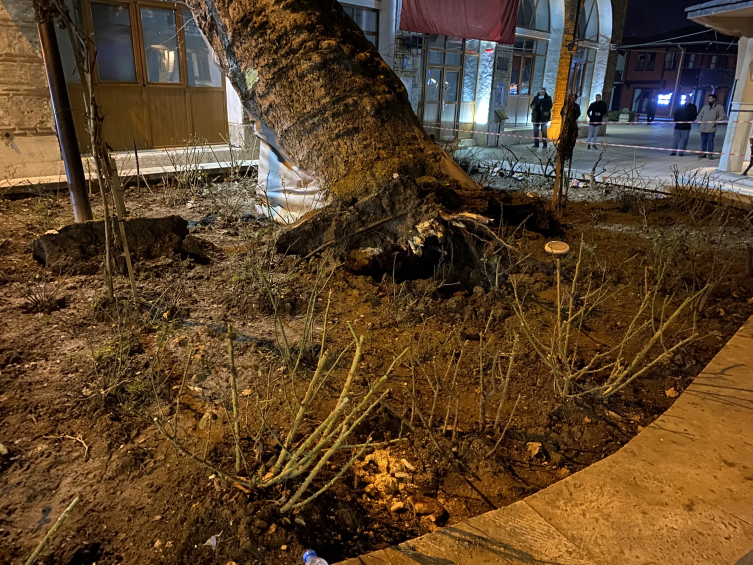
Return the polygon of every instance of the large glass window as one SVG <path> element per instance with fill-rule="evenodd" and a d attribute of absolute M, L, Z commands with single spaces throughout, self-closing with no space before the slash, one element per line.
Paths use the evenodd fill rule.
<path fill-rule="evenodd" d="M 97 50 L 97 67 L 100 81 L 125 82 L 136 82 L 136 75 L 130 15 L 128 6 L 124 5 L 92 2 L 91 6 L 93 27 Z"/>
<path fill-rule="evenodd" d="M 153 83 L 180 83 L 181 79 L 178 52 L 178 40 L 175 13 L 173 10 L 147 7 L 141 7 L 141 18 L 147 73 L 147 81 Z"/>
<path fill-rule="evenodd" d="M 509 87 L 509 95 L 516 96 L 523 96 L 535 94 L 539 91 L 543 84 L 547 45 L 547 41 L 530 39 L 518 36 L 514 41 L 510 83 Z"/>
<path fill-rule="evenodd" d="M 571 59 L 571 67 L 570 82 L 568 85 L 568 92 L 574 94 L 578 98 L 578 102 L 582 104 L 586 103 L 590 97 L 595 59 L 596 59 L 596 49 L 584 47 L 579 47 Z"/>
<path fill-rule="evenodd" d="M 440 65 L 461 66 L 463 53 L 463 38 L 449 37 L 442 35 L 429 35 L 429 65 Z"/>
<path fill-rule="evenodd" d="M 211 87 L 222 87 L 222 73 L 214 61 L 213 54 L 205 39 L 194 20 L 190 10 L 184 8 L 182 12 L 186 45 L 188 86 Z"/>
<path fill-rule="evenodd" d="M 595 0 L 585 0 L 580 13 L 578 24 L 578 38 L 590 41 L 598 42 L 599 31 L 598 12 L 598 8 Z"/>
<path fill-rule="evenodd" d="M 519 0 L 518 12 L 516 26 L 522 28 L 548 32 L 550 31 L 550 23 L 549 0 Z"/>
<path fill-rule="evenodd" d="M 378 11 L 372 9 L 364 8 L 343 4 L 343 9 L 353 20 L 360 28 L 363 32 L 365 37 L 376 47 L 378 47 Z"/>

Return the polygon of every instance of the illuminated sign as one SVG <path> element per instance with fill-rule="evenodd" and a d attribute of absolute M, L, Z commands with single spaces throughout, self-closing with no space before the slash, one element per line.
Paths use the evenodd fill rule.
<path fill-rule="evenodd" d="M 683 94 L 682 96 L 681 94 L 680 103 L 681 105 L 685 105 L 687 101 L 687 95 Z"/>
<path fill-rule="evenodd" d="M 670 104 L 670 101 L 672 94 L 670 93 L 666 94 L 662 94 L 658 95 L 657 101 L 659 105 L 661 105 L 666 106 Z"/>

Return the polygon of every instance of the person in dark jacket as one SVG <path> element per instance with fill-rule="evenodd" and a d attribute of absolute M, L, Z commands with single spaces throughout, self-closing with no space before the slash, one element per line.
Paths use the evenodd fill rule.
<path fill-rule="evenodd" d="M 539 147 L 539 131 L 540 131 L 544 149 L 547 147 L 547 125 L 551 118 L 551 113 L 553 102 L 551 98 L 546 92 L 546 88 L 541 88 L 537 96 L 534 97 L 530 106 L 532 110 L 531 117 L 533 124 L 535 141 L 533 147 Z"/>
<path fill-rule="evenodd" d="M 691 123 L 675 123 L 674 130 L 673 151 L 669 154 L 673 156 L 679 151 L 679 156 L 684 156 L 683 152 L 687 147 L 691 127 Z M 696 120 L 698 114 L 697 107 L 692 103 L 687 103 L 677 109 L 672 120 L 676 122 L 692 122 Z"/>
<path fill-rule="evenodd" d="M 654 121 L 656 113 L 656 107 L 654 99 L 651 97 L 647 97 L 646 108 L 647 118 L 647 122 L 650 123 Z"/>
<path fill-rule="evenodd" d="M 595 101 L 588 107 L 587 114 L 589 121 L 588 144 L 588 149 L 592 148 L 597 149 L 596 144 L 597 142 L 598 132 L 601 125 L 605 120 L 608 112 L 606 103 L 602 99 L 601 94 L 596 94 Z"/>

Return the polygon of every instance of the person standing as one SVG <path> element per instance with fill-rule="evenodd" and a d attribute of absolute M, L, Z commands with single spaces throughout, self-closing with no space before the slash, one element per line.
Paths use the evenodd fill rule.
<path fill-rule="evenodd" d="M 654 121 L 656 113 L 656 106 L 653 97 L 647 97 L 646 107 L 647 117 L 647 122 L 650 123 Z"/>
<path fill-rule="evenodd" d="M 541 134 L 541 139 L 543 142 L 543 147 L 547 148 L 547 125 L 551 118 L 551 112 L 553 104 L 551 97 L 547 93 L 545 88 L 541 88 L 538 94 L 531 103 L 530 107 L 532 108 L 531 119 L 533 123 L 535 140 L 533 146 L 539 148 L 539 131 Z"/>
<path fill-rule="evenodd" d="M 695 104 L 689 102 L 676 110 L 673 119 L 675 122 L 674 130 L 673 151 L 669 154 L 673 156 L 679 153 L 679 156 L 684 156 L 684 151 L 687 147 L 691 128 L 691 124 L 687 122 L 694 122 L 698 116 L 698 112 Z M 679 122 L 685 122 L 687 123 L 677 123 Z"/>
<path fill-rule="evenodd" d="M 600 94 L 596 94 L 595 101 L 588 107 L 587 114 L 589 120 L 588 143 L 588 149 L 592 148 L 597 149 L 596 145 L 597 141 L 599 128 L 604 121 L 607 114 L 607 106 Z"/>
<path fill-rule="evenodd" d="M 717 130 L 717 126 L 716 122 L 724 120 L 726 116 L 724 110 L 721 105 L 717 104 L 717 94 L 710 94 L 708 97 L 708 104 L 703 107 L 697 116 L 701 138 L 702 153 L 697 158 L 707 157 L 713 160 L 714 142 L 715 134 Z"/>

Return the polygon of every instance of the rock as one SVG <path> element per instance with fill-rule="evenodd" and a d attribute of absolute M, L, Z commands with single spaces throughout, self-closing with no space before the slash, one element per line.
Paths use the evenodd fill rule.
<path fill-rule="evenodd" d="M 187 254 L 199 263 L 205 264 L 209 263 L 212 254 L 222 251 L 212 243 L 190 234 L 183 239 L 181 246 L 182 251 Z"/>
<path fill-rule="evenodd" d="M 1 443 L 0 444 L 0 456 L 7 456 L 9 452 L 7 448 Z"/>
<path fill-rule="evenodd" d="M 64 272 L 72 274 L 94 274 L 98 272 L 103 262 L 105 238 L 104 221 L 91 221 L 65 226 L 56 233 L 42 235 L 30 245 L 34 258 L 51 270 L 59 273 Z M 125 221 L 125 228 L 132 260 L 141 258 L 148 259 L 178 253 L 182 250 L 181 243 L 188 234 L 188 222 L 177 215 L 160 218 L 133 218 Z M 123 269 L 125 263 L 121 253 L 120 230 L 116 228 L 113 234 L 116 265 Z"/>
<path fill-rule="evenodd" d="M 401 462 L 407 471 L 411 472 L 415 472 L 415 467 L 409 463 L 406 459 L 400 459 Z"/>
<path fill-rule="evenodd" d="M 398 501 L 394 503 L 393 503 L 391 507 L 390 506 L 390 511 L 394 513 L 401 512 L 405 509 L 405 505 L 402 501 Z"/>
<path fill-rule="evenodd" d="M 154 549 L 159 549 L 162 545 L 162 541 L 158 539 L 154 544 Z"/>
<path fill-rule="evenodd" d="M 306 527 L 306 525 L 305 521 L 301 518 L 300 517 L 296 517 L 295 520 L 294 520 L 297 525 Z"/>
<path fill-rule="evenodd" d="M 665 391 L 665 395 L 670 398 L 675 398 L 679 396 L 679 394 L 674 387 L 671 388 Z"/>
<path fill-rule="evenodd" d="M 539 442 L 528 442 L 526 445 L 526 449 L 528 453 L 530 458 L 532 459 L 538 455 L 542 452 L 542 444 Z"/>
<path fill-rule="evenodd" d="M 431 522 L 436 522 L 446 516 L 446 511 L 443 505 L 438 500 L 431 498 L 418 495 L 415 495 L 409 499 L 413 505 L 413 508 L 416 515 L 428 516 Z"/>

